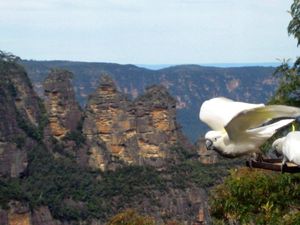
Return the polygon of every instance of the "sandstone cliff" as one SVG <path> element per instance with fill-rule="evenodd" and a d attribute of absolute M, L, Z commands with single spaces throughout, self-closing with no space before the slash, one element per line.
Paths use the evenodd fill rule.
<path fill-rule="evenodd" d="M 71 81 L 73 75 L 69 72 L 64 70 L 58 69 L 53 69 L 43 83 L 44 90 L 45 96 L 45 105 L 48 113 L 49 121 L 49 125 L 50 131 L 52 136 L 59 139 L 65 136 L 67 132 L 71 132 L 76 130 L 79 123 L 81 119 L 81 111 L 79 106 L 75 98 L 73 87 Z"/>
<path fill-rule="evenodd" d="M 24 69 L 13 61 L 7 60 L 1 60 L 0 63 L 0 141 L 0 176 L 6 175 L 14 177 L 18 176 L 27 167 L 27 151 L 32 148 L 36 142 L 41 140 L 42 136 L 41 131 L 43 124 L 43 111 L 41 101 L 35 93 Z"/>
<path fill-rule="evenodd" d="M 67 156 L 75 157 L 80 166 L 87 166 L 88 154 L 88 149 L 94 147 L 86 145 L 82 132 L 82 127 L 83 113 L 75 97 L 75 94 L 72 83 L 73 74 L 71 72 L 61 69 L 52 69 L 43 83 L 44 93 L 44 103 L 48 116 L 49 122 L 44 131 L 45 135 L 45 139 L 44 140 L 47 145 L 49 150 L 58 156 Z"/>
<path fill-rule="evenodd" d="M 184 145 L 186 142 L 176 122 L 176 100 L 170 95 L 165 87 L 160 85 L 155 85 L 146 89 L 145 94 L 140 96 L 135 100 L 136 112 L 137 134 L 137 138 L 139 149 L 139 154 L 143 162 L 143 163 L 155 166 L 160 166 L 160 164 L 164 164 L 166 159 L 176 159 L 176 153 L 170 149 L 178 144 Z"/>
<path fill-rule="evenodd" d="M 124 94 L 120 93 L 117 89 L 111 78 L 105 75 L 101 77 L 99 86 L 95 93 L 91 95 L 87 103 L 86 112 L 83 128 L 83 132 L 92 146 L 90 153 L 90 165 L 103 170 L 108 162 L 104 162 L 108 157 L 114 162 L 121 160 L 129 164 L 136 163 L 137 161 L 137 152 L 136 133 L 135 112 L 132 103 L 126 98 Z M 96 146 L 94 143 L 102 143 L 102 150 L 100 145 Z"/>
<path fill-rule="evenodd" d="M 31 210 L 30 209 L 29 205 L 26 203 L 21 202 L 13 200 L 9 202 L 9 209 L 7 210 L 1 210 L 0 208 L 0 225 L 61 225 L 63 224 L 59 221 L 54 219 L 51 214 L 48 207 L 44 206 L 38 207 L 37 209 Z"/>
<path fill-rule="evenodd" d="M 129 207 L 130 208 L 134 208 L 141 213 L 154 217 L 157 224 L 164 224 L 165 221 L 180 221 L 190 225 L 199 224 L 210 224 L 210 219 L 206 197 L 206 193 L 201 189 L 193 187 L 186 190 L 174 189 L 167 190 L 167 193 L 155 192 L 150 193 L 153 197 L 152 199 L 144 198 L 140 201 L 135 202 L 129 205 L 124 205 L 123 208 Z M 73 225 L 78 224 L 74 221 L 61 221 L 53 218 L 49 209 L 47 206 L 41 206 L 32 210 L 27 203 L 26 203 L 13 200 L 9 202 L 9 209 L 5 210 L 0 209 L 0 225 Z M 86 225 L 103 225 L 107 223 L 101 219 L 91 218 L 85 220 L 81 220 L 79 224 Z"/>
<path fill-rule="evenodd" d="M 163 86 L 153 86 L 147 89 L 145 94 L 132 101 L 126 98 L 124 94 L 119 92 L 115 84 L 109 76 L 105 75 L 100 78 L 100 84 L 96 92 L 90 96 L 85 113 L 85 118 L 83 126 L 83 132 L 92 147 L 90 149 L 90 165 L 103 170 L 110 163 L 115 163 L 120 160 L 128 164 L 137 164 L 141 165 L 148 164 L 158 167 L 162 167 L 168 159 L 176 157 L 170 148 L 180 142 L 184 143 L 185 141 L 181 132 L 176 123 L 176 102 L 169 94 Z M 102 143 L 102 148 L 94 144 L 92 143 Z M 108 163 L 104 162 L 107 158 L 111 159 Z"/>
<path fill-rule="evenodd" d="M 144 94 L 133 100 L 128 99 L 116 86 L 110 77 L 104 75 L 96 92 L 90 96 L 86 109 L 82 112 L 75 99 L 71 80 L 72 74 L 62 70 L 53 70 L 44 83 L 45 100 L 43 104 L 33 91 L 25 71 L 14 62 L 1 62 L 4 66 L 0 71 L 0 114 L 0 180 L 1 184 L 0 193 L 0 225 L 71 225 L 75 224 L 90 225 L 102 225 L 111 216 L 126 208 L 134 208 L 141 212 L 153 216 L 159 222 L 175 219 L 191 225 L 194 221 L 210 220 L 207 210 L 206 193 L 202 186 L 195 185 L 194 176 L 184 185 L 182 180 L 175 181 L 177 172 L 177 164 L 173 171 L 169 166 L 184 160 L 173 146 L 187 144 L 176 121 L 176 102 L 163 86 L 153 86 L 147 89 Z M 77 166 L 82 165 L 105 171 L 100 173 Z M 188 163 L 181 166 L 189 171 L 193 171 Z M 8 179 L 6 177 L 21 177 L 22 178 Z"/>

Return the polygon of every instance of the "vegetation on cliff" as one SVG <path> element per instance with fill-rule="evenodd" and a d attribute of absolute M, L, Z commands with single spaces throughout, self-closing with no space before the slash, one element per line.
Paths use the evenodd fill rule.
<path fill-rule="evenodd" d="M 221 178 L 227 174 L 227 168 L 232 167 L 237 162 L 227 161 L 221 162 L 215 166 L 211 165 L 204 165 L 197 161 L 189 159 L 185 160 L 178 166 L 172 166 L 166 171 L 157 171 L 151 167 L 143 166 L 128 166 L 120 168 L 115 171 L 99 172 L 93 172 L 80 168 L 76 162 L 66 158 L 61 158 L 55 159 L 43 146 L 39 146 L 29 152 L 29 164 L 26 177 L 21 178 L 11 178 L 1 179 L 0 192 L 0 200 L 1 208 L 7 208 L 7 204 L 11 199 L 29 202 L 30 207 L 33 209 L 39 206 L 47 205 L 55 219 L 71 221 L 76 221 L 94 218 L 100 219 L 104 221 L 119 211 L 124 209 L 138 206 L 140 201 L 150 201 L 152 206 L 159 206 L 159 202 L 156 198 L 157 192 L 166 193 L 170 188 L 183 189 L 193 186 L 200 188 L 208 188 L 221 181 Z"/>
<path fill-rule="evenodd" d="M 121 212 L 109 219 L 107 225 L 156 225 L 155 219 L 151 217 L 143 215 L 141 215 L 134 210 L 132 209 L 128 209 Z M 178 222 L 170 220 L 163 224 L 166 225 L 181 225 Z"/>
<path fill-rule="evenodd" d="M 65 108 L 72 108 L 75 99 L 72 94 L 71 81 L 65 82 L 66 88 L 60 82 L 59 90 L 55 85 L 55 79 L 49 78 L 45 90 L 54 103 L 50 111 L 41 104 L 47 102 L 40 99 L 35 95 L 26 73 L 22 67 L 19 68 L 17 62 L 3 60 L 3 65 L 7 66 L 7 73 L 0 71 L 5 78 L 2 84 L 4 94 L 1 99 L 1 114 L 5 119 L 0 121 L 0 128 L 1 168 L 4 172 L 0 174 L 0 211 L 4 216 L 13 210 L 12 201 L 17 201 L 31 212 L 34 217 L 42 211 L 48 213 L 49 217 L 68 224 L 74 224 L 84 221 L 89 224 L 93 220 L 104 222 L 117 213 L 127 208 L 135 208 L 141 213 L 156 216 L 155 221 L 167 221 L 174 218 L 180 221 L 194 221 L 199 210 L 200 204 L 206 201 L 206 194 L 204 190 L 212 186 L 228 173 L 226 168 L 233 166 L 223 161 L 216 168 L 210 165 L 204 165 L 197 161 L 197 156 L 194 152 L 178 146 L 173 148 L 169 141 L 165 147 L 172 157 L 166 155 L 164 169 L 158 169 L 142 163 L 138 165 L 125 165 L 126 162 L 103 172 L 96 169 L 92 170 L 86 165 L 78 163 L 79 152 L 85 157 L 89 156 L 89 152 L 84 149 L 90 147 L 87 139 L 83 132 L 82 120 L 86 117 L 80 116 L 65 125 L 66 127 L 70 125 L 64 135 L 56 137 L 49 132 L 49 126 L 55 124 L 54 116 L 61 120 L 60 124 L 64 125 L 65 119 Z M 175 101 L 171 100 L 172 106 L 166 108 L 166 114 L 171 107 L 173 113 L 170 119 L 170 123 L 175 123 Z M 142 123 L 144 130 L 148 130 L 152 120 L 147 117 L 150 123 Z M 158 95 L 160 88 L 151 87 L 152 93 Z M 149 111 L 142 99 L 138 99 L 140 105 Z M 162 111 L 154 111 L 155 122 Z M 158 107 L 169 102 L 155 102 Z M 164 89 L 167 100 L 172 99 Z M 55 75 L 63 76 L 60 71 L 56 71 Z M 147 101 L 152 102 L 148 91 Z M 9 127 L 13 127 L 12 131 L 6 132 Z M 11 174 L 15 167 L 20 168 Z M 70 101 L 70 106 L 63 108 Z M 154 137 L 152 141 L 160 142 Z M 143 116 L 150 113 L 139 113 Z M 8 113 L 7 107 L 13 113 Z M 4 142 L 6 148 L 2 151 Z M 11 154 L 3 155 L 6 151 Z M 160 132 L 158 138 L 164 133 Z M 70 92 L 64 92 L 65 88 Z M 140 118 L 140 122 L 144 121 Z"/>
<path fill-rule="evenodd" d="M 140 215 L 135 211 L 131 209 L 128 209 L 118 214 L 111 218 L 107 224 L 108 225 L 155 225 L 155 221 L 153 218 L 145 216 Z"/>

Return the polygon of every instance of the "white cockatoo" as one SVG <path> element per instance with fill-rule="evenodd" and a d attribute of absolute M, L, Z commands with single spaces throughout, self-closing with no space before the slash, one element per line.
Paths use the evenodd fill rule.
<path fill-rule="evenodd" d="M 282 170 L 287 161 L 292 162 L 300 166 L 300 148 L 299 150 L 300 142 L 300 131 L 292 131 L 287 134 L 287 136 L 280 138 L 275 140 L 272 145 L 272 149 L 276 151 L 278 154 L 283 155 L 282 165 L 281 166 Z"/>
<path fill-rule="evenodd" d="M 213 130 L 207 132 L 205 136 L 206 142 L 206 148 L 215 150 L 220 154 L 226 157 L 235 157 L 247 154 L 256 153 L 260 153 L 259 148 L 262 144 L 274 134 L 278 129 L 291 123 L 300 115 L 300 109 L 295 107 L 280 105 L 251 104 L 242 102 L 238 102 L 222 97 L 218 97 L 206 101 L 201 105 L 199 116 L 201 121 L 207 124 Z"/>

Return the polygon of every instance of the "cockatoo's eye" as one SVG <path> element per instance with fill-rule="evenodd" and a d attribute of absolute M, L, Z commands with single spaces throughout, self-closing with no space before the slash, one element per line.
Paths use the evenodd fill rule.
<path fill-rule="evenodd" d="M 213 139 L 215 140 L 213 141 L 217 141 L 217 137 Z"/>

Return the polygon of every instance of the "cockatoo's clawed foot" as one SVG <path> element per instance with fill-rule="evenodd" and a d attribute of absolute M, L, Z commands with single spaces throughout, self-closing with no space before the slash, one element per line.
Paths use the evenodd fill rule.
<path fill-rule="evenodd" d="M 250 161 L 254 160 L 255 161 L 257 157 L 256 153 L 251 153 L 250 156 L 249 162 Z"/>
<path fill-rule="evenodd" d="M 254 159 L 251 158 L 248 160 L 249 164 L 249 168 L 252 169 L 253 169 L 252 160 Z"/>
<path fill-rule="evenodd" d="M 261 153 L 257 153 L 256 157 L 256 161 L 261 162 L 265 161 L 264 160 L 263 155 Z"/>
<path fill-rule="evenodd" d="M 285 171 L 287 167 L 287 165 L 286 164 L 282 164 L 281 167 L 281 173 L 283 174 Z"/>

